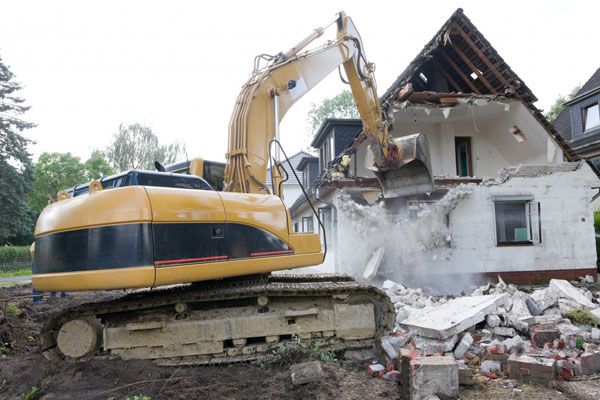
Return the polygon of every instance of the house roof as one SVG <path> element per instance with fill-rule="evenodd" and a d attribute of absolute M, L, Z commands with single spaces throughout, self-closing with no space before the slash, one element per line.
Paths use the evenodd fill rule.
<path fill-rule="evenodd" d="M 346 126 L 350 125 L 359 126 L 363 123 L 360 119 L 353 119 L 331 118 L 326 118 L 321 125 L 317 131 L 313 140 L 310 145 L 315 148 L 320 147 L 323 141 L 327 136 L 331 130 L 335 126 Z"/>
<path fill-rule="evenodd" d="M 582 97 L 588 93 L 596 89 L 600 88 L 600 67 L 595 72 L 590 78 L 581 88 L 576 94 L 569 102 L 573 102 L 577 101 L 577 99 Z"/>
<path fill-rule="evenodd" d="M 510 67 L 481 33 L 459 8 L 452 15 L 383 95 L 381 101 L 384 108 L 388 108 L 400 97 L 409 95 L 413 92 L 450 92 L 500 96 L 517 99 L 527 106 L 530 112 L 554 139 L 561 148 L 568 160 L 579 159 L 566 142 L 533 104 L 537 98 L 518 75 Z"/>
<path fill-rule="evenodd" d="M 303 172 L 310 162 L 318 162 L 319 158 L 314 156 L 304 156 L 306 157 L 302 157 L 296 168 L 298 171 L 302 171 Z"/>
<path fill-rule="evenodd" d="M 600 68 L 598 68 L 592 76 L 585 83 L 572 99 L 564 103 L 566 105 L 556 118 L 553 123 L 556 130 L 560 136 L 569 141 L 572 137 L 571 122 L 570 111 L 568 106 L 577 102 L 591 95 L 600 90 Z"/>
<path fill-rule="evenodd" d="M 304 151 L 301 151 L 288 158 L 292 166 L 296 171 L 297 176 L 298 174 L 298 179 L 302 180 L 303 178 L 302 172 L 298 170 L 298 166 L 302 159 L 306 157 L 312 157 L 312 155 Z M 288 173 L 288 179 L 283 184 L 284 186 L 289 185 L 300 185 L 301 183 L 296 178 L 290 168 L 290 164 L 288 164 L 287 160 L 283 160 L 282 163 L 286 172 Z M 270 167 L 267 171 L 266 180 L 266 185 L 270 187 L 270 186 L 272 184 L 271 171 Z"/>

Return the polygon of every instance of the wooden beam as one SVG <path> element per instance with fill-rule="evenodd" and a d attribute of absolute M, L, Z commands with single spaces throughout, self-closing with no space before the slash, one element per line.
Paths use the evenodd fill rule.
<path fill-rule="evenodd" d="M 464 74 L 456 64 L 443 50 L 439 50 L 439 52 L 443 57 L 451 66 L 458 74 L 461 78 L 471 89 L 475 94 L 481 94 L 481 93 L 468 77 Z"/>
<path fill-rule="evenodd" d="M 445 70 L 439 63 L 438 61 L 433 58 L 432 57 L 432 62 L 434 66 L 446 79 L 454 88 L 456 91 L 460 92 L 464 91 L 462 89 L 457 83 Z"/>
<path fill-rule="evenodd" d="M 501 83 L 510 88 L 515 95 L 520 98 L 515 89 L 497 69 L 491 62 L 484 54 L 482 50 L 480 50 L 467 34 L 457 25 L 455 25 L 459 34 L 467 44 L 476 54 L 481 60 L 490 70 L 492 73 Z"/>
<path fill-rule="evenodd" d="M 465 54 L 462 50 L 453 44 L 450 44 L 452 48 L 467 65 L 478 77 L 479 79 L 489 91 L 493 94 L 497 94 L 496 90 L 483 75 L 479 70 Z"/>

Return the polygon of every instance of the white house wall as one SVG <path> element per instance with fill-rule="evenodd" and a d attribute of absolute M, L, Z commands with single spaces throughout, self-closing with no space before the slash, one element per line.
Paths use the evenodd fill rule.
<path fill-rule="evenodd" d="M 449 259 L 432 264 L 432 271 L 475 274 L 482 273 L 535 271 L 570 269 L 588 269 L 596 267 L 595 234 L 593 224 L 593 211 L 590 202 L 593 192 L 590 187 L 597 184 L 598 179 L 586 163 L 577 171 L 534 177 L 514 177 L 501 184 L 488 186 L 482 185 L 475 186 L 469 197 L 463 200 L 459 204 L 450 214 L 450 229 L 452 237 L 452 248 L 445 251 Z M 495 220 L 493 197 L 499 195 L 533 195 L 534 200 L 540 203 L 542 242 L 535 245 L 498 247 L 496 243 Z"/>
<path fill-rule="evenodd" d="M 514 101 L 508 103 L 490 103 L 484 106 L 470 105 L 460 105 L 450 109 L 448 117 L 444 117 L 441 108 L 432 108 L 427 111 L 424 106 L 411 106 L 411 108 L 395 112 L 392 136 L 398 137 L 420 132 L 426 135 L 429 141 L 433 175 L 438 176 L 456 176 L 455 137 L 466 136 L 471 137 L 473 160 L 473 174 L 478 177 L 492 177 L 497 176 L 498 171 L 509 165 L 551 163 L 562 161 L 562 154 L 558 147 L 548 139 L 548 133 L 520 102 Z M 508 130 L 514 125 L 518 126 L 527 137 L 526 141 L 519 143 Z M 360 158 L 363 153 L 360 148 L 356 155 Z M 365 142 L 360 147 L 367 147 Z M 551 145 L 551 152 L 547 147 Z M 358 164 L 362 164 L 359 158 Z M 550 153 L 552 158 L 548 159 Z"/>

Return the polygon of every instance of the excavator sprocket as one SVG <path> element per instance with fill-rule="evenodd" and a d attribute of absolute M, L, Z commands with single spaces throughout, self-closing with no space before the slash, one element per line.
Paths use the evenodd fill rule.
<path fill-rule="evenodd" d="M 300 343 L 334 351 L 371 346 L 376 338 L 392 331 L 395 318 L 394 306 L 382 291 L 366 283 L 355 281 L 345 275 L 323 275 L 264 275 L 137 291 L 112 300 L 79 305 L 55 314 L 45 324 L 41 333 L 42 353 L 50 360 L 87 358 L 99 355 L 108 354 L 125 359 L 150 359 L 162 365 L 190 365 L 231 363 L 247 361 L 259 358 L 277 347 Z"/>

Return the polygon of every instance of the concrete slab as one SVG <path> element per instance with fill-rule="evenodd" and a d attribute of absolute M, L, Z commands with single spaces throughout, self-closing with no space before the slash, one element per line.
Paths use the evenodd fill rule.
<path fill-rule="evenodd" d="M 498 307 L 503 306 L 509 298 L 507 294 L 475 296 L 457 298 L 431 310 L 427 314 L 408 318 L 400 323 L 401 327 L 417 335 L 437 339 L 446 339 L 463 331 L 484 320 L 487 315 L 495 312 Z"/>
<path fill-rule="evenodd" d="M 560 296 L 574 301 L 583 306 L 589 308 L 595 308 L 598 306 L 592 302 L 588 299 L 578 290 L 566 280 L 550 279 L 549 289 L 554 291 L 560 294 Z"/>
<path fill-rule="evenodd" d="M 402 371 L 403 377 L 408 376 L 408 381 L 402 381 L 402 389 L 408 388 L 408 396 L 403 397 L 412 400 L 421 400 L 427 398 L 427 396 L 438 396 L 445 399 L 455 399 L 459 397 L 459 388 L 458 365 L 452 356 L 444 356 L 440 357 L 416 357 L 410 360 L 408 375 Z"/>

